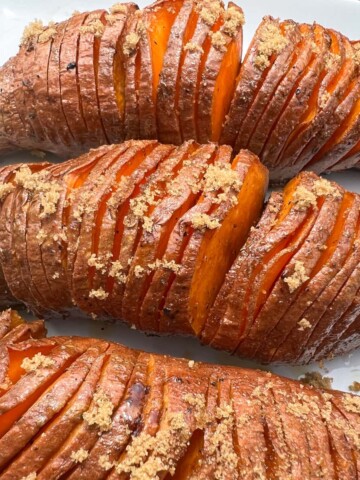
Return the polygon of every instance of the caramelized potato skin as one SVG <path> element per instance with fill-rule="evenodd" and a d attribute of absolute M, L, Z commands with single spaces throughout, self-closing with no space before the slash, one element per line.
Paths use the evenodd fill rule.
<path fill-rule="evenodd" d="M 360 104 L 358 99 L 360 62 L 359 42 L 352 42 L 340 33 L 317 25 L 301 24 L 291 20 L 281 21 L 266 15 L 255 32 L 247 52 L 242 52 L 244 14 L 240 7 L 231 2 L 225 7 L 221 0 L 159 0 L 141 10 L 133 3 L 116 4 L 109 12 L 102 10 L 77 14 L 64 22 L 47 26 L 35 23 L 27 27 L 18 55 L 9 60 L 0 70 L 0 154 L 19 149 L 49 151 L 68 158 L 105 143 L 115 143 L 128 139 L 152 139 L 177 145 L 189 139 L 201 143 L 216 142 L 230 146 L 237 152 L 246 148 L 255 153 L 270 171 L 270 182 L 280 185 L 304 169 L 319 173 L 357 167 L 359 162 L 359 142 Z"/>
<path fill-rule="evenodd" d="M 289 474 L 296 480 L 318 478 L 326 472 L 326 478 L 351 480 L 359 474 L 359 457 L 358 438 L 360 427 L 360 409 L 356 396 L 335 391 L 320 390 L 265 372 L 232 367 L 205 364 L 132 350 L 115 343 L 89 338 L 47 337 L 41 321 L 28 324 L 14 311 L 8 310 L 0 314 L 0 476 L 7 480 L 27 478 L 54 479 L 60 474 L 70 478 L 97 480 L 105 478 L 126 478 L 129 468 L 134 478 L 176 478 L 223 478 L 240 479 L 242 475 L 253 478 L 254 467 L 266 479 Z"/>

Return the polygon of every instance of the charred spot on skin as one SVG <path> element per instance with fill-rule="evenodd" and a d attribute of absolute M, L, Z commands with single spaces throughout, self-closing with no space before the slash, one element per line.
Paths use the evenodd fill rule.
<path fill-rule="evenodd" d="M 299 96 L 300 95 L 302 91 L 301 88 L 297 88 L 296 91 L 296 95 Z"/>
<path fill-rule="evenodd" d="M 173 314 L 171 310 L 172 309 L 170 309 L 166 307 L 164 307 L 163 310 L 163 312 L 167 317 L 172 318 L 173 318 L 174 315 Z"/>
<path fill-rule="evenodd" d="M 66 68 L 68 72 L 69 71 L 75 69 L 77 65 L 76 62 L 70 62 L 67 66 Z"/>

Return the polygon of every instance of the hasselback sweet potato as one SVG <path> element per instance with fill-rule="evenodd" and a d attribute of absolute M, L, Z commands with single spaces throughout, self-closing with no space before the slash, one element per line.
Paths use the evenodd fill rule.
<path fill-rule="evenodd" d="M 58 313 L 73 316 L 80 311 L 93 317 L 121 320 L 142 331 L 162 334 L 177 333 L 197 336 L 203 343 L 246 357 L 268 362 L 304 363 L 324 358 L 334 350 L 345 352 L 360 344 L 358 320 L 360 278 L 358 273 L 359 253 L 360 197 L 310 172 L 301 173 L 279 191 L 272 194 L 259 221 L 267 185 L 267 171 L 254 154 L 244 150 L 234 157 L 231 148 L 210 143 L 202 146 L 190 140 L 179 147 L 159 143 L 153 140 L 137 140 L 100 148 L 78 158 L 60 164 L 18 165 L 3 168 L 1 177 L 0 232 L 1 297 L 5 306 L 9 305 L 7 291 L 38 314 L 47 317 Z"/>
<path fill-rule="evenodd" d="M 220 0 L 159 0 L 140 11 L 135 4 L 115 4 L 108 13 L 105 9 L 77 14 L 64 22 L 45 26 L 37 20 L 25 29 L 19 53 L 0 69 L 0 152 L 8 152 L 17 148 L 50 151 L 67 158 L 104 143 L 114 143 L 129 139 L 153 139 L 177 145 L 186 140 L 194 140 L 200 143 L 215 142 L 230 145 L 237 152 L 245 148 L 253 151 L 269 169 L 271 182 L 284 182 L 305 167 L 318 173 L 359 166 L 359 92 L 360 51 L 358 41 L 351 42 L 342 34 L 318 25 L 298 24 L 292 20 L 280 21 L 269 16 L 264 18 L 254 35 L 247 52 L 242 58 L 242 27 L 245 19 L 241 8 L 230 2 L 226 9 Z"/>
<path fill-rule="evenodd" d="M 38 479 L 54 480 L 60 476 L 72 479 L 100 480 L 105 478 L 143 480 L 237 479 L 246 478 L 308 480 L 317 478 L 353 480 L 360 474 L 360 406 L 358 397 L 335 391 L 318 390 L 266 372 L 206 364 L 136 351 L 102 340 L 67 337 L 46 337 L 42 322 L 26 324 L 16 312 L 9 310 L 0 314 L 0 477 L 5 480 Z"/>

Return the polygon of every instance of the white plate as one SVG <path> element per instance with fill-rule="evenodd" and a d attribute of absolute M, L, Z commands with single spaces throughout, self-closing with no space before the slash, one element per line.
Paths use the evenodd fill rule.
<path fill-rule="evenodd" d="M 339 30 L 353 40 L 360 39 L 360 0 L 271 0 L 244 0 L 240 3 L 244 10 L 247 21 L 245 28 L 245 47 L 246 47 L 262 16 L 270 14 L 275 17 L 288 18 L 303 22 L 317 22 L 325 26 Z M 132 347 L 205 361 L 227 364 L 257 367 L 262 368 L 257 365 L 202 346 L 194 339 L 174 337 L 170 338 L 146 337 L 139 332 L 131 330 L 123 325 L 112 325 L 91 321 L 74 322 L 64 321 L 53 321 L 48 324 L 49 334 L 94 336 L 116 341 Z M 74 10 L 87 10 L 109 7 L 109 2 L 102 0 L 0 0 L 0 64 L 4 63 L 10 56 L 16 54 L 18 45 L 24 26 L 36 17 L 46 22 L 50 20 L 58 21 L 66 18 L 72 14 Z M 327 373 L 321 373 L 334 378 L 333 386 L 344 391 L 354 381 L 360 381 L 360 351 L 326 363 Z M 347 188 L 360 193 L 360 172 L 352 171 L 341 174 L 330 176 Z M 275 367 L 271 370 L 289 377 L 297 378 L 306 371 L 320 370 L 319 364 L 306 367 Z M 140 1 L 138 5 L 142 7 L 149 2 Z"/>

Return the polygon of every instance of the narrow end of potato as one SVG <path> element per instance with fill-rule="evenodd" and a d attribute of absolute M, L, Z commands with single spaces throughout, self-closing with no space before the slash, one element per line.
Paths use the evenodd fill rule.
<path fill-rule="evenodd" d="M 53 345 L 39 345 L 37 346 L 31 346 L 23 350 L 9 349 L 9 368 L 7 374 L 9 379 L 12 383 L 16 383 L 26 372 L 23 367 L 23 361 L 28 358 L 32 358 L 38 354 L 45 355 L 49 354 L 54 347 Z"/>
<path fill-rule="evenodd" d="M 11 310 L 10 316 L 11 320 L 10 327 L 12 329 L 16 328 L 17 326 L 25 323 L 24 319 L 14 310 Z"/>
<path fill-rule="evenodd" d="M 242 182 L 241 188 L 235 198 L 234 206 L 230 208 L 219 228 L 206 232 L 201 245 L 190 290 L 189 308 L 191 313 L 192 327 L 197 335 L 201 332 L 208 312 L 212 305 L 221 287 L 225 277 L 236 257 L 240 249 L 245 242 L 251 228 L 258 219 L 261 212 L 268 181 L 267 169 L 259 162 L 257 158 L 248 152 L 242 150 L 232 163 L 232 169 L 238 172 Z"/>

